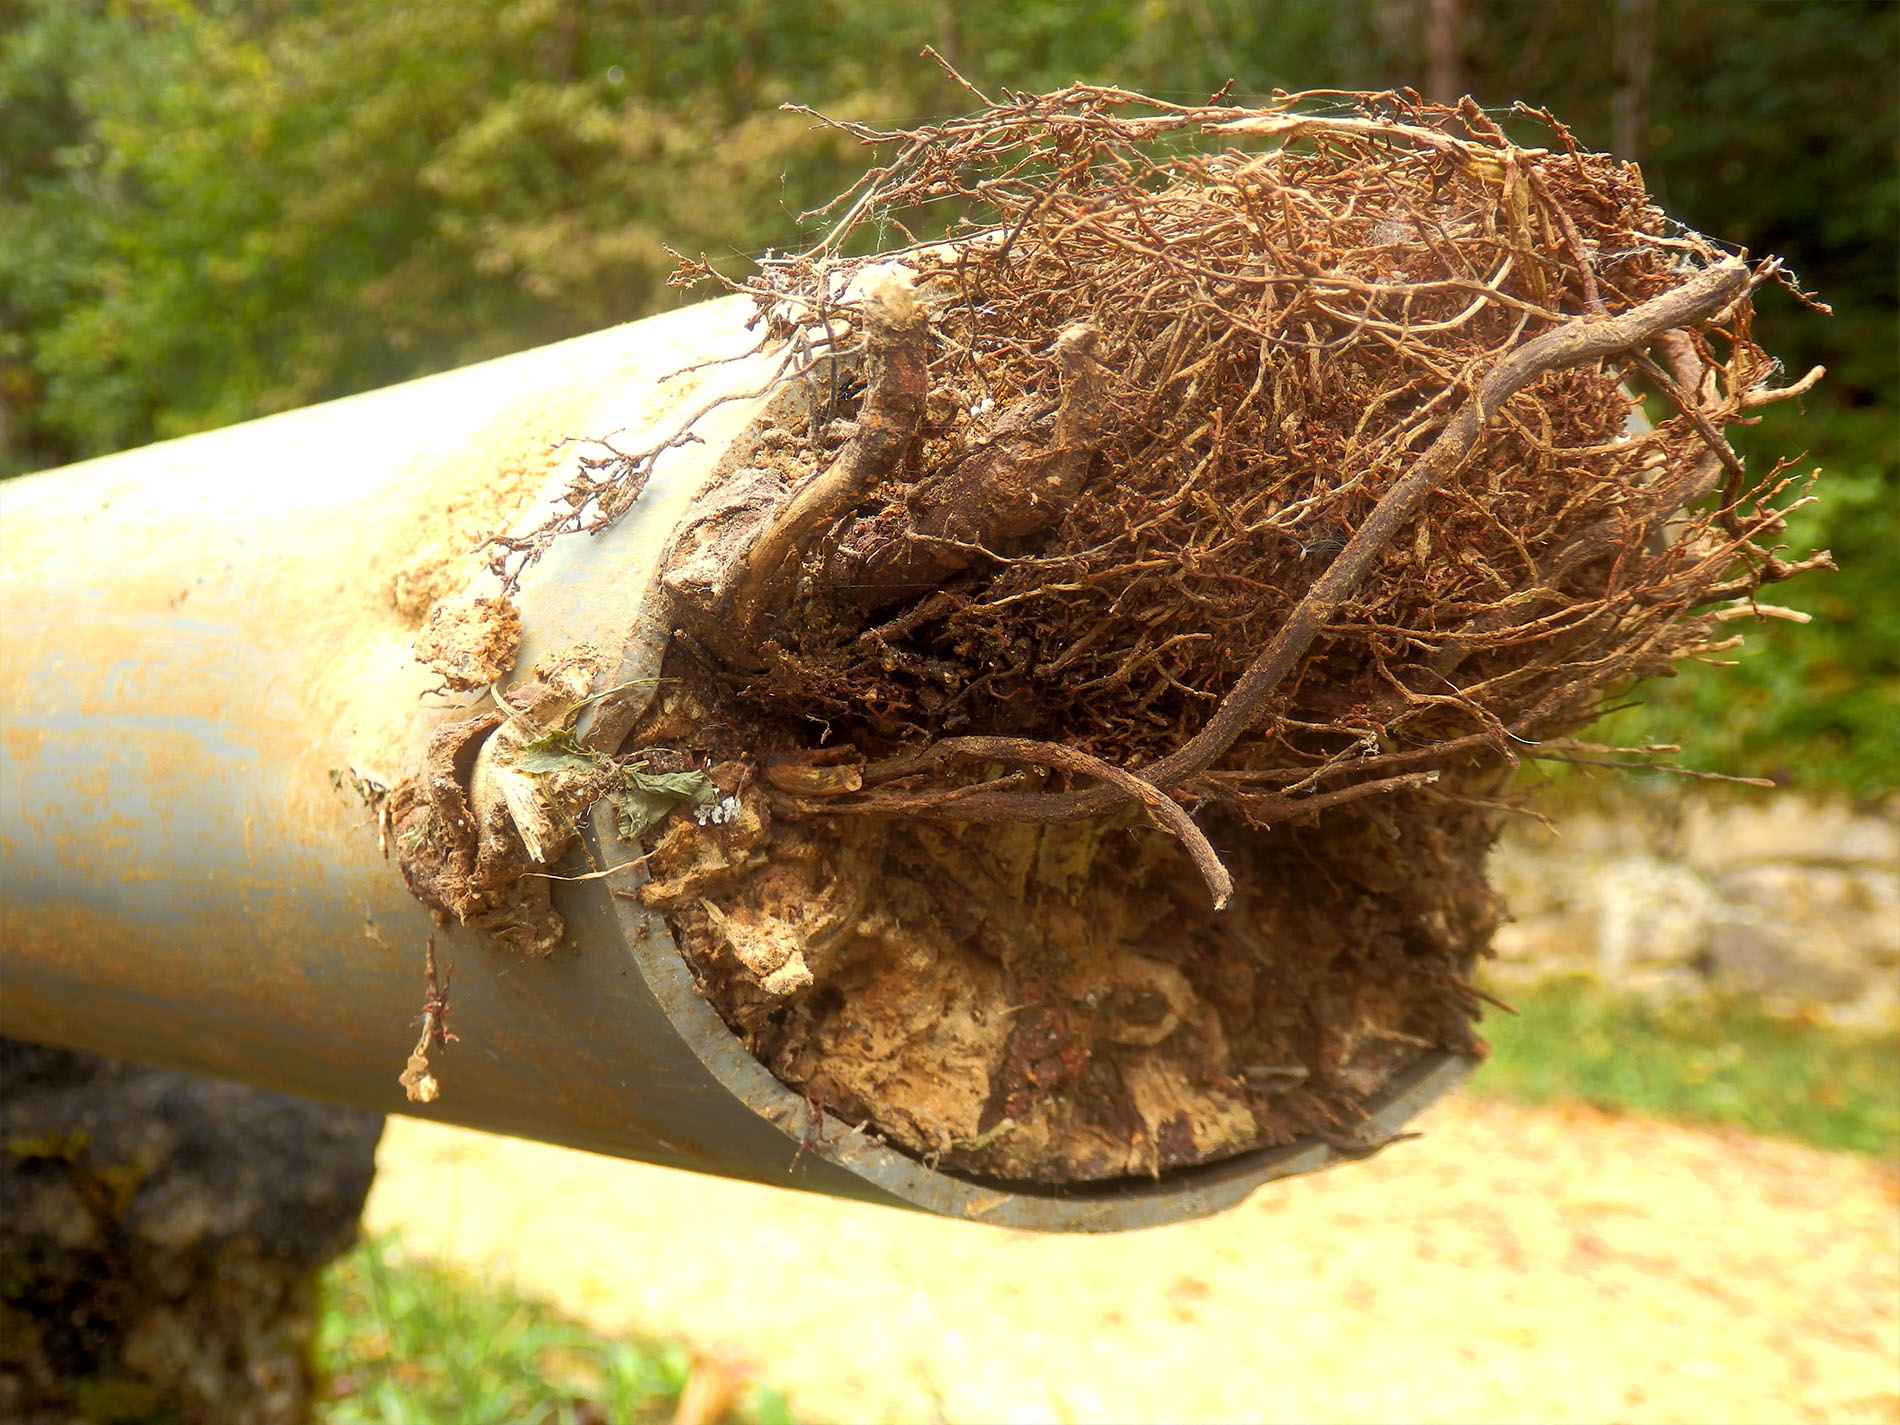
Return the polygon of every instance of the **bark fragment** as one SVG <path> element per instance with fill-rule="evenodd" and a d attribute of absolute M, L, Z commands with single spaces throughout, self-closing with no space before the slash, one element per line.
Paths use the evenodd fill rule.
<path fill-rule="evenodd" d="M 389 800 L 391 824 L 405 881 L 423 904 L 471 928 L 490 932 L 525 953 L 545 957 L 560 943 L 566 927 L 552 905 L 549 881 L 537 873 L 555 861 L 575 837 L 574 817 L 608 790 L 618 769 L 580 749 L 548 755 L 586 696 L 599 657 L 582 649 L 555 660 L 535 678 L 499 695 L 506 708 L 443 726 L 432 736 L 420 774 L 392 790 Z"/>

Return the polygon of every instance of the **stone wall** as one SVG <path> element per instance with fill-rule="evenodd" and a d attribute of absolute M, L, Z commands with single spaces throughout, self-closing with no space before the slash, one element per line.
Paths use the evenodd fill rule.
<path fill-rule="evenodd" d="M 1728 796 L 1641 796 L 1546 808 L 1555 825 L 1549 829 L 1522 818 L 1509 828 L 1493 856 L 1492 875 L 1513 916 L 1497 935 L 1488 981 L 1502 989 L 1576 973 L 1640 994 L 1751 995 L 1778 1012 L 1816 1013 L 1840 1023 L 1872 1027 L 1900 1026 L 1900 798 L 1876 810 L 1808 800 L 1782 792 Z"/>

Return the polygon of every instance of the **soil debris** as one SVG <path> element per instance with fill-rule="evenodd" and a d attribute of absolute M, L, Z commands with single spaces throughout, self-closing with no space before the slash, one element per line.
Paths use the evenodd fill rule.
<path fill-rule="evenodd" d="M 803 815 L 769 775 L 742 796 L 739 816 L 718 827 L 677 817 L 653 845 L 642 900 L 666 913 L 704 991 L 756 1056 L 778 1075 L 847 1120 L 866 1123 L 933 1163 L 1003 1181 L 1069 1182 L 1158 1173 L 1319 1132 L 1348 1138 L 1366 1098 L 1426 1046 L 1483 1052 L 1469 1024 L 1479 1006 L 1461 973 L 1486 942 L 1498 915 L 1480 869 L 1489 825 L 1472 810 L 1420 818 L 1403 841 L 1352 814 L 1261 832 L 1230 816 L 1215 836 L 1235 874 L 1235 905 L 1216 915 L 1180 845 L 1127 812 L 1081 822 L 999 827 L 917 820 Z"/>
<path fill-rule="evenodd" d="M 518 610 L 510 598 L 477 596 L 437 601 L 430 609 L 425 626 L 414 645 L 415 659 L 439 674 L 448 690 L 469 691 L 487 687 L 514 669 L 523 630 Z"/>
<path fill-rule="evenodd" d="M 498 461 L 492 475 L 478 488 L 470 489 L 427 514 L 418 530 L 414 554 L 390 579 L 390 605 L 406 618 L 421 622 L 439 601 L 460 595 L 482 564 L 478 554 L 492 536 L 505 529 L 541 490 L 562 457 L 560 441 L 547 439 L 526 445 L 519 454 Z"/>

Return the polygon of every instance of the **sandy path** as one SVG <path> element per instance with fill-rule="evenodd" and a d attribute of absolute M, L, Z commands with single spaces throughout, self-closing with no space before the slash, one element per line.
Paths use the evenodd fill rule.
<path fill-rule="evenodd" d="M 1262 1190 L 1240 1208 L 1215 1220 L 1108 1238 L 1042 1238 L 696 1176 L 392 1118 L 367 1219 L 372 1230 L 400 1228 L 412 1250 L 502 1272 L 603 1328 L 636 1327 L 726 1346 L 759 1364 L 805 1419 L 840 1421 L 1900 1421 L 1900 1179 L 1890 1166 L 1745 1136 L 1467 1098 L 1442 1107 L 1426 1123 L 1426 1136 L 1364 1164 Z"/>

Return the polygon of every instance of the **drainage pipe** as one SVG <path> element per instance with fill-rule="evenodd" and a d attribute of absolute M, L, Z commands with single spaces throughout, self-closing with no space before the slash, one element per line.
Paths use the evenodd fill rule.
<path fill-rule="evenodd" d="M 698 427 L 703 440 L 668 453 L 635 508 L 603 535 L 562 539 L 522 584 L 523 671 L 539 653 L 584 642 L 624 652 L 615 682 L 655 671 L 670 625 L 656 579 L 665 539 L 732 439 L 758 411 L 766 370 L 756 358 L 701 365 L 748 349 L 744 306 L 730 298 L 418 381 L 0 484 L 0 1032 L 389 1112 L 399 1111 L 661 1164 L 1036 1230 L 1110 1231 L 1200 1216 L 1233 1204 L 1265 1180 L 1326 1167 L 1337 1155 L 1321 1142 L 1300 1142 L 1150 1181 L 1029 1192 L 937 1171 L 813 1111 L 748 1055 L 695 989 L 661 919 L 602 879 L 557 887 L 569 947 L 532 961 L 475 933 L 437 926 L 406 890 L 351 779 L 390 782 L 417 766 L 432 728 L 456 716 L 409 651 L 430 594 L 482 590 L 471 547 L 484 529 L 538 525 L 591 436 L 634 450 L 719 394 L 734 394 Z M 427 1108 L 406 1104 L 395 1080 L 416 1037 L 426 936 L 453 967 L 450 1022 L 460 1041 L 435 1060 L 443 1091 Z M 1468 1073 L 1467 1061 L 1434 1052 L 1400 1075 L 1373 1105 L 1366 1136 L 1387 1137 Z M 600 866 L 629 859 L 609 826 L 595 825 L 584 848 Z"/>

